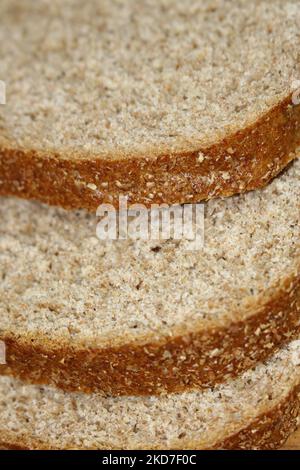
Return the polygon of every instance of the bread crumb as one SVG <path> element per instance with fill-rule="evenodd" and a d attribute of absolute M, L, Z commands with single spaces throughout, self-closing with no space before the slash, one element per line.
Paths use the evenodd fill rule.
<path fill-rule="evenodd" d="M 97 186 L 93 183 L 88 183 L 87 186 L 90 190 L 94 191 L 97 190 Z"/>

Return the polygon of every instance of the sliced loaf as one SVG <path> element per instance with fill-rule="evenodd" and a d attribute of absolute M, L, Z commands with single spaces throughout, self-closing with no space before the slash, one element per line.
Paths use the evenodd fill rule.
<path fill-rule="evenodd" d="M 69 390 L 99 391 L 112 394 L 152 394 L 183 390 L 193 387 L 207 387 L 249 368 L 265 358 L 299 331 L 300 291 L 300 159 L 296 159 L 292 166 L 265 189 L 223 200 L 213 200 L 205 204 L 205 245 L 201 251 L 186 251 L 186 240 L 148 241 L 124 240 L 101 242 L 95 236 L 96 218 L 83 211 L 73 213 L 11 198 L 2 198 L 0 208 L 0 338 L 7 344 L 7 366 L 0 366 L 0 372 L 14 374 L 25 380 L 52 383 Z"/>
<path fill-rule="evenodd" d="M 24 384 L 17 380 L 7 377 L 0 377 L 0 445 L 13 448 L 46 449 L 217 449 L 273 449 L 282 445 L 290 433 L 296 428 L 300 405 L 300 340 L 291 343 L 268 361 L 245 373 L 236 379 L 208 391 L 168 395 L 163 397 L 132 397 L 104 398 L 98 395 L 88 395 L 76 393 L 67 393 L 50 388 Z"/>
<path fill-rule="evenodd" d="M 1 68 L 0 80 L 6 81 L 6 105 L 0 107 L 0 194 L 32 198 L 66 207 L 94 209 L 103 201 L 118 204 L 118 195 L 127 195 L 129 200 L 147 204 L 154 202 L 182 203 L 201 200 L 221 195 L 230 195 L 263 186 L 288 164 L 299 141 L 300 118 L 299 91 L 292 100 L 293 88 L 300 78 L 299 39 L 300 7 L 299 1 L 239 0 L 175 0 L 108 0 L 83 2 L 79 0 L 42 0 L 36 3 L 29 0 L 1 0 L 0 56 Z"/>

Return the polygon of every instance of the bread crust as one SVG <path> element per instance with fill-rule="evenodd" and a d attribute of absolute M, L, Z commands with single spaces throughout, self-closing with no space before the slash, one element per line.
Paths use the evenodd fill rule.
<path fill-rule="evenodd" d="M 300 387 L 298 383 L 276 406 L 259 416 L 246 427 L 229 437 L 220 441 L 214 445 L 202 450 L 274 450 L 282 447 L 290 435 L 296 430 L 297 426 L 298 417 L 300 413 Z M 35 440 L 26 435 L 19 437 L 12 435 L 8 435 L 0 431 L 0 446 L 13 450 L 63 450 L 41 440 Z M 199 443 L 186 441 L 179 446 L 178 444 L 172 445 L 172 450 L 200 450 Z M 156 450 L 160 448 L 154 446 L 150 448 L 147 443 L 143 449 L 148 450 Z M 76 446 L 70 445 L 64 450 L 81 450 Z M 113 450 L 111 447 L 108 449 L 103 445 L 102 450 Z M 97 450 L 97 447 L 85 450 Z M 126 450 L 121 448 L 117 448 L 115 450 Z M 135 449 L 126 449 L 127 450 L 137 450 Z"/>
<path fill-rule="evenodd" d="M 297 429 L 298 423 L 298 417 L 300 413 L 300 386 L 298 385 L 289 393 L 288 397 L 281 401 L 278 405 L 268 412 L 259 417 L 247 427 L 213 447 L 220 450 L 230 449 L 247 450 L 273 450 L 278 449 L 283 446 L 290 435 Z"/>
<path fill-rule="evenodd" d="M 92 212 L 102 203 L 109 203 L 118 208 L 119 196 L 128 196 L 128 203 L 141 203 L 148 207 L 153 203 L 190 203 L 221 196 L 228 196 L 262 187 L 283 170 L 295 156 L 294 152 L 300 141 L 300 105 L 292 105 L 292 93 L 249 126 L 236 131 L 220 141 L 206 147 L 157 155 L 153 152 L 146 155 L 126 157 L 112 155 L 108 158 L 103 158 L 92 155 L 81 158 L 66 152 L 41 151 L 18 148 L 12 143 L 0 143 L 0 194 L 37 200 L 69 209 L 74 208 L 84 208 Z"/>
<path fill-rule="evenodd" d="M 115 396 L 124 395 L 151 395 L 207 388 L 237 375 L 271 356 L 274 352 L 299 334 L 300 328 L 300 272 L 289 277 L 274 291 L 273 295 L 244 318 L 234 320 L 228 318 L 226 325 L 199 329 L 195 324 L 191 331 L 146 343 L 130 342 L 130 338 L 124 338 L 124 343 L 105 347 L 88 347 L 78 344 L 63 343 L 63 339 L 57 338 L 55 343 L 40 334 L 22 337 L 8 332 L 0 332 L 0 339 L 6 342 L 7 358 L 7 365 L 0 366 L 0 375 L 12 375 L 30 383 L 51 384 L 68 391 L 96 392 Z"/>

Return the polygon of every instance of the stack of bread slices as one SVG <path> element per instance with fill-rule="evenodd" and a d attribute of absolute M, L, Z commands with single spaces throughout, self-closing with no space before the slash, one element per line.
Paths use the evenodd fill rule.
<path fill-rule="evenodd" d="M 232 0 L 149 0 L 33 1 L 0 0 L 0 80 L 6 84 L 6 104 L 0 105 L 0 337 L 5 355 L 0 366 L 0 447 L 19 449 L 274 449 L 280 447 L 296 428 L 300 407 L 300 63 L 300 5 L 298 1 Z M 135 239 L 100 240 L 96 235 L 96 208 L 104 202 L 117 208 L 120 196 L 151 209 L 151 204 L 202 204 L 204 208 L 204 247 L 188 251 L 186 239 L 151 240 Z"/>

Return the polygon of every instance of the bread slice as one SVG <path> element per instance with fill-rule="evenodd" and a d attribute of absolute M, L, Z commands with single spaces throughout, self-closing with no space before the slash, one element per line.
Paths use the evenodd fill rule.
<path fill-rule="evenodd" d="M 192 387 L 207 387 L 237 374 L 264 359 L 299 331 L 300 293 L 300 160 L 298 157 L 290 168 L 265 189 L 222 200 L 213 200 L 205 204 L 205 245 L 201 251 L 187 251 L 186 240 L 125 240 L 99 241 L 96 237 L 96 218 L 84 211 L 70 212 L 12 198 L 2 198 L 0 209 L 0 339 L 6 342 L 8 367 L 0 366 L 0 373 L 10 373 L 30 381 L 55 384 L 68 390 L 100 391 L 111 394 L 152 394 L 185 390 Z"/>
<path fill-rule="evenodd" d="M 69 208 L 86 208 L 93 211 L 102 201 L 118 205 L 119 195 L 127 195 L 130 201 L 149 205 L 153 202 L 182 203 L 235 194 L 263 186 L 283 169 L 293 157 L 299 139 L 300 119 L 299 93 L 293 89 L 300 77 L 299 39 L 300 5 L 298 1 L 235 0 L 228 2 L 217 0 L 146 0 L 135 2 L 128 0 L 92 0 L 83 4 L 81 0 L 69 0 L 62 5 L 58 0 L 37 2 L 12 0 L 2 0 L 0 7 L 2 22 L 0 33 L 1 80 L 5 80 L 7 85 L 6 105 L 0 107 L 0 194 L 36 199 Z"/>
<path fill-rule="evenodd" d="M 296 427 L 300 401 L 300 340 L 295 340 L 279 352 L 266 363 L 257 365 L 254 369 L 243 373 L 239 378 L 210 390 L 179 394 L 173 394 L 161 397 L 129 397 L 105 398 L 96 394 L 92 395 L 62 392 L 51 388 L 32 385 L 25 385 L 18 380 L 6 377 L 0 377 L 0 442 L 1 446 L 35 449 L 207 449 L 215 448 L 230 449 L 273 449 L 282 445 L 288 436 Z"/>

